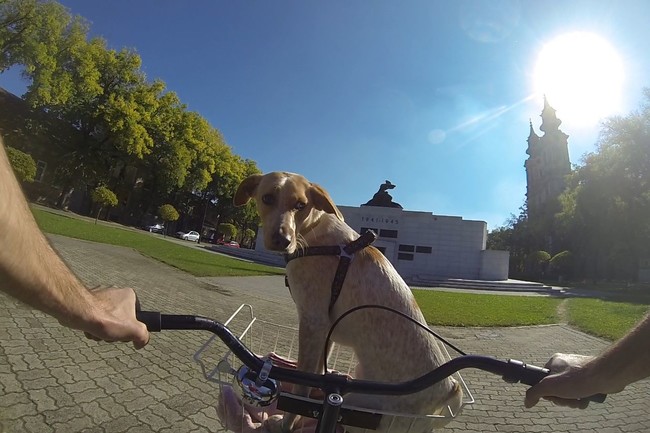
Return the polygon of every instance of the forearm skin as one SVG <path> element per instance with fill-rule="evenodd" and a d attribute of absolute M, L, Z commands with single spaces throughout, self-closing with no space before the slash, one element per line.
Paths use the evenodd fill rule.
<path fill-rule="evenodd" d="M 3 147 L 0 142 L 0 283 L 2 290 L 22 301 L 57 318 L 60 322 L 78 328 L 78 324 L 91 320 L 93 311 L 91 294 L 69 269 L 50 245 L 38 227 L 25 199 L 19 184 L 14 175 Z"/>

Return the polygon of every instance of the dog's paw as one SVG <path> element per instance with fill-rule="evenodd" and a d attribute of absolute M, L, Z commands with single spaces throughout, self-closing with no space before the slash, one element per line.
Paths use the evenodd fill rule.
<path fill-rule="evenodd" d="M 278 414 L 277 415 L 273 415 L 268 418 L 264 423 L 264 431 L 270 433 L 283 433 L 283 416 Z"/>

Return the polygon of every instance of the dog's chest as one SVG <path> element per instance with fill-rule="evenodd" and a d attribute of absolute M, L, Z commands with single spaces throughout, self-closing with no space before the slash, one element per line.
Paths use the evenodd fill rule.
<path fill-rule="evenodd" d="M 305 308 L 312 311 L 320 309 L 324 306 L 324 313 L 326 315 L 332 292 L 332 284 L 336 271 L 337 261 L 335 257 L 306 257 L 294 260 L 287 265 L 286 272 L 288 289 L 299 310 Z"/>

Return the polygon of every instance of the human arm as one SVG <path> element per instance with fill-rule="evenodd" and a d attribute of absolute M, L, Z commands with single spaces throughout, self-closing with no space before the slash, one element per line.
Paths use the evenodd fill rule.
<path fill-rule="evenodd" d="M 145 325 L 135 319 L 135 292 L 131 289 L 109 289 L 90 292 L 78 279 L 53 249 L 38 227 L 29 208 L 7 158 L 4 146 L 0 144 L 0 289 L 23 302 L 56 318 L 62 325 L 83 331 L 99 339 L 110 341 L 132 341 L 136 349 L 145 346 L 149 337 Z"/>
<path fill-rule="evenodd" d="M 579 399 L 600 393 L 610 394 L 622 391 L 629 384 L 650 376 L 650 314 L 626 335 L 600 355 L 593 357 L 586 357 L 578 355 L 557 354 L 552 357 L 546 365 L 554 374 L 548 376 L 527 391 L 525 401 L 525 406 L 530 408 L 537 404 L 540 398 L 548 399 L 559 405 L 581 408 L 586 408 L 588 401 Z"/>

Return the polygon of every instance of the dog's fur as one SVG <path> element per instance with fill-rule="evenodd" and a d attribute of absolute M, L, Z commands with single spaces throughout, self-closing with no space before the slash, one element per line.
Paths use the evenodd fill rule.
<path fill-rule="evenodd" d="M 327 334 L 334 321 L 351 308 L 363 305 L 382 305 L 399 311 L 424 324 L 425 320 L 415 301 L 409 288 L 383 254 L 371 246 L 355 254 L 338 298 L 331 311 L 328 311 L 331 294 L 331 286 L 338 263 L 337 256 L 309 256 L 289 261 L 286 271 L 292 296 L 297 308 L 299 320 L 299 349 L 297 366 L 299 370 L 318 373 L 323 373 L 323 350 Z M 270 250 L 289 254 L 301 248 L 328 245 L 344 245 L 358 238 L 358 234 L 345 223 L 341 214 L 326 191 L 297 173 L 273 172 L 265 175 L 252 175 L 241 183 L 234 197 L 234 205 L 243 205 L 254 198 L 262 222 L 265 247 Z M 332 337 L 335 342 L 352 348 L 359 363 L 354 378 L 389 382 L 398 382 L 410 380 L 428 372 L 443 362 L 443 356 L 438 342 L 428 333 L 398 315 L 379 309 L 363 309 L 349 315 L 339 323 Z M 455 414 L 461 405 L 462 391 L 456 380 L 448 379 L 418 393 L 402 397 L 389 396 L 345 395 L 346 404 L 412 414 L 446 414 L 449 407 Z M 442 426 L 447 422 L 426 420 L 410 431 L 423 432 Z M 285 415 L 283 429 L 288 432 L 294 420 L 293 416 Z M 308 389 L 297 387 L 296 393 L 307 395 Z"/>

